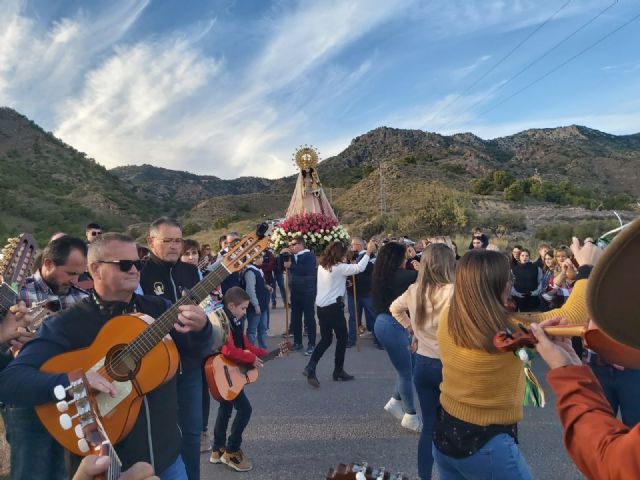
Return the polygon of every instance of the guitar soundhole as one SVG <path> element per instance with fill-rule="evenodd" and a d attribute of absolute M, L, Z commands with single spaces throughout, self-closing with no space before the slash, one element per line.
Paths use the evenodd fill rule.
<path fill-rule="evenodd" d="M 120 344 L 111 348 L 107 354 L 105 360 L 105 365 L 110 377 L 116 381 L 128 381 L 133 379 L 140 369 L 140 365 L 136 360 L 133 355 L 124 349 L 128 346 L 125 344 Z"/>

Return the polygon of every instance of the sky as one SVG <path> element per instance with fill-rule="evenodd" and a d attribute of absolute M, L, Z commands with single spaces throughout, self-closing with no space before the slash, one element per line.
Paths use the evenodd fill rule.
<path fill-rule="evenodd" d="M 80 151 L 85 152 L 107 167 L 146 164 L 227 178 L 247 175 L 276 178 L 295 173 L 292 154 L 302 143 L 315 146 L 323 159 L 339 153 L 356 137 L 380 126 L 423 130 L 445 134 L 468 131 L 486 139 L 513 134 L 526 129 L 579 124 L 614 134 L 640 133 L 640 5 L 637 0 L 602 1 L 588 0 L 270 0 L 65 0 L 0 0 L 0 105 L 14 108 Z"/>

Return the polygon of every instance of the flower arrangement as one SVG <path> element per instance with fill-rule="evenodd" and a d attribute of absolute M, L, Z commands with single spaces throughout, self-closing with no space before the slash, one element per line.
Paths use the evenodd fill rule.
<path fill-rule="evenodd" d="M 271 240 L 272 246 L 276 252 L 288 246 L 289 242 L 295 238 L 302 237 L 305 241 L 307 248 L 317 254 L 321 253 L 328 244 L 334 240 L 338 240 L 346 244 L 349 242 L 349 236 L 345 229 L 334 219 L 319 213 L 305 213 L 303 214 L 298 214 L 288 218 L 275 228 L 271 236 Z"/>

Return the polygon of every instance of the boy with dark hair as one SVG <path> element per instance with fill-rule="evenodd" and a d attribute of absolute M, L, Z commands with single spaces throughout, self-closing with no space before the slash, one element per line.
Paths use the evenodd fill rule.
<path fill-rule="evenodd" d="M 232 401 L 219 400 L 220 404 L 215 425 L 210 463 L 223 463 L 237 471 L 244 472 L 252 469 L 252 464 L 246 460 L 241 449 L 242 434 L 249 422 L 253 410 L 244 390 Z M 238 364 L 258 368 L 262 367 L 263 363 L 259 357 L 267 355 L 268 351 L 252 345 L 244 332 L 244 326 L 247 308 L 250 302 L 250 296 L 240 287 L 233 287 L 226 291 L 223 301 L 225 312 L 229 319 L 230 334 L 227 343 L 221 347 L 221 354 L 230 360 Z M 227 429 L 232 412 L 235 407 L 236 416 L 232 425 L 229 437 L 227 439 Z"/>

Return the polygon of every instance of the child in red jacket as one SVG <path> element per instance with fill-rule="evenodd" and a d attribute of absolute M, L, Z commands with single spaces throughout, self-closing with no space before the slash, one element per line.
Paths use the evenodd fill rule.
<path fill-rule="evenodd" d="M 247 461 L 241 449 L 242 434 L 249 422 L 253 410 L 244 390 L 232 401 L 219 401 L 220 404 L 214 430 L 214 437 L 210 459 L 210 463 L 223 463 L 237 471 L 248 471 L 252 469 L 251 463 Z M 227 343 L 222 346 L 221 354 L 233 362 L 260 368 L 263 364 L 259 357 L 267 355 L 267 350 L 259 348 L 251 344 L 244 332 L 245 314 L 250 301 L 248 294 L 241 287 L 233 287 L 226 291 L 223 299 L 224 309 L 229 319 L 229 337 Z M 236 416 L 232 425 L 230 434 L 227 439 L 227 428 L 234 407 L 236 411 Z"/>

